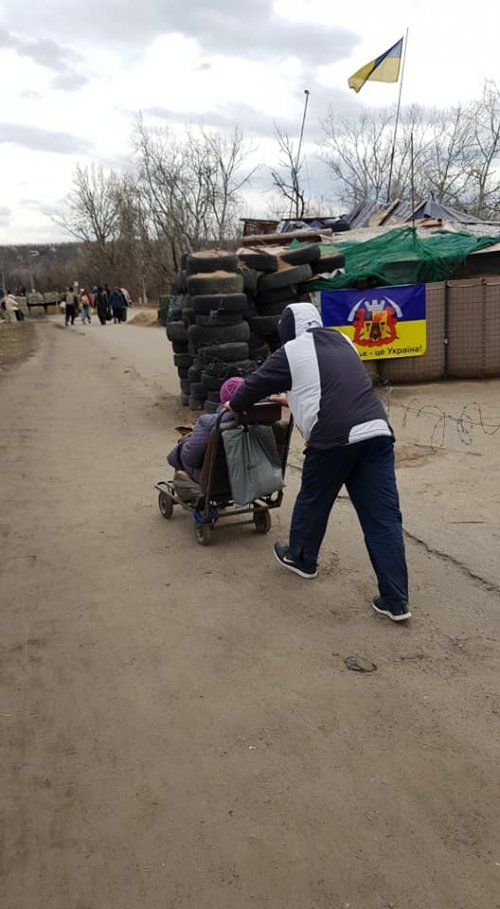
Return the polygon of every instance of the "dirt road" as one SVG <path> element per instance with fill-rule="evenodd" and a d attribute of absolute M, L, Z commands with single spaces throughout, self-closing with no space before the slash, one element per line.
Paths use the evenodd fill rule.
<path fill-rule="evenodd" d="M 168 523 L 158 513 L 153 483 L 165 474 L 164 459 L 179 413 L 166 350 L 164 375 L 159 332 L 127 326 L 66 330 L 48 321 L 38 324 L 39 353 L 2 380 L 1 561 L 2 678 L 0 708 L 2 819 L 0 905 L 6 909 L 343 909 L 492 909 L 500 908 L 500 829 L 498 821 L 500 572 L 494 483 L 472 517 L 465 506 L 478 499 L 457 485 L 462 517 L 483 524 L 453 525 L 455 480 L 472 469 L 452 440 L 440 451 L 414 439 L 399 399 L 392 416 L 399 425 L 402 494 L 409 539 L 413 619 L 410 627 L 396 627 L 370 613 L 373 578 L 349 501 L 340 500 L 322 552 L 320 577 L 309 583 L 287 574 L 271 556 L 271 542 L 285 537 L 300 472 L 291 469 L 284 508 L 274 516 L 270 537 L 261 537 L 247 527 L 216 531 L 213 545 L 205 549 L 195 544 L 190 518 L 179 513 Z M 476 472 L 498 477 L 498 455 L 489 436 L 485 447 L 474 437 Z M 359 656 L 377 664 L 370 674 L 348 671 L 346 657 Z M 441 495 L 432 497 L 432 476 L 438 476 Z M 492 540 L 489 559 L 480 550 L 485 539 Z"/>

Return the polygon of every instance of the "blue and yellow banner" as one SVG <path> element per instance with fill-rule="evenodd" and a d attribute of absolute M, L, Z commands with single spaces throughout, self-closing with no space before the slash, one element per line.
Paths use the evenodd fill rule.
<path fill-rule="evenodd" d="M 420 356 L 426 353 L 426 293 L 424 284 L 373 288 L 365 291 L 351 290 L 321 291 L 321 310 L 324 326 L 341 330 L 353 341 L 362 359 L 379 359 Z"/>
<path fill-rule="evenodd" d="M 382 54 L 362 67 L 348 79 L 348 84 L 357 94 L 368 80 L 386 82 L 397 82 L 399 78 L 400 69 L 403 52 L 403 37 L 399 41 Z"/>

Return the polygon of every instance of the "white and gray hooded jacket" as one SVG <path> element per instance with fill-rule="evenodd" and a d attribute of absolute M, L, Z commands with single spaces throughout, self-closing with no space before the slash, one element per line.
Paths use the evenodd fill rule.
<path fill-rule="evenodd" d="M 319 311 L 310 303 L 288 304 L 283 313 L 278 327 L 283 346 L 273 354 L 248 378 L 231 400 L 231 408 L 237 412 L 243 412 L 256 402 L 271 394 L 286 392 L 291 413 L 304 439 L 312 448 L 325 449 L 350 444 L 378 436 L 393 436 L 384 408 L 374 391 L 366 370 L 352 342 L 337 330 L 324 329 Z"/>

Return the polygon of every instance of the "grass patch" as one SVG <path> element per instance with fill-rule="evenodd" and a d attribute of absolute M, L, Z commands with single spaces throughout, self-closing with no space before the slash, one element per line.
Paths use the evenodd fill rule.
<path fill-rule="evenodd" d="M 0 323 L 0 375 L 30 356 L 35 347 L 35 329 L 33 323 L 26 320 L 21 323 Z"/>

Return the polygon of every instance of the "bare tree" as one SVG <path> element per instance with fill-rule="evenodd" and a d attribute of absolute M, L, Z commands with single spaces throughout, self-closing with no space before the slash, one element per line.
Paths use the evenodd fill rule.
<path fill-rule="evenodd" d="M 429 195 L 436 200 L 483 218 L 493 217 L 499 212 L 500 194 L 500 183 L 497 172 L 500 155 L 500 95 L 494 83 L 486 82 L 481 97 L 464 106 L 460 105 L 444 110 L 435 110 L 427 113 L 423 126 L 425 141 L 420 150 L 421 155 L 417 165 L 417 186 L 421 197 Z"/>
<path fill-rule="evenodd" d="M 498 178 L 498 163 L 500 159 L 500 94 L 495 84 L 486 82 L 481 98 L 465 106 L 460 105 L 444 110 L 425 110 L 415 105 L 402 112 L 394 155 L 392 198 L 410 198 L 412 173 L 409 138 L 413 137 L 413 177 L 415 198 L 420 199 L 430 196 L 435 200 L 482 217 L 491 217 L 500 212 L 500 182 Z M 342 202 L 351 205 L 363 198 L 387 201 L 387 182 L 393 146 L 395 108 L 374 112 L 364 111 L 358 120 L 336 119 L 332 109 L 323 124 L 323 139 L 320 145 L 320 155 L 327 167 L 337 195 Z"/>
<path fill-rule="evenodd" d="M 257 168 L 247 168 L 247 160 L 251 150 L 238 126 L 229 137 L 198 127 L 187 128 L 184 137 L 178 138 L 168 125 L 159 129 L 147 128 L 140 117 L 133 137 L 141 202 L 148 232 L 157 253 L 162 244 L 163 254 L 156 267 L 167 277 L 179 269 L 181 252 L 197 249 L 206 244 L 225 242 L 236 233 L 236 214 L 240 199 L 240 192 L 251 180 Z"/>
<path fill-rule="evenodd" d="M 338 197 L 343 205 L 352 205 L 364 197 L 383 201 L 387 199 L 388 182 L 394 139 L 395 107 L 374 112 L 366 111 L 355 121 L 345 118 L 337 120 L 331 108 L 323 124 L 323 139 L 320 145 L 320 155 L 328 170 Z M 402 114 L 394 155 L 392 185 L 392 196 L 397 197 L 409 189 L 411 168 L 410 153 L 410 134 L 414 136 L 414 163 L 418 165 L 423 161 L 425 148 L 427 143 L 421 109 L 414 105 Z"/>
<path fill-rule="evenodd" d="M 390 161 L 390 148 L 387 131 L 390 120 L 388 113 L 379 114 L 376 119 L 365 111 L 357 121 L 351 121 L 345 118 L 336 119 L 334 112 L 330 109 L 325 120 L 322 124 L 324 136 L 320 146 L 320 155 L 326 165 L 338 196 L 343 204 L 351 205 L 365 197 L 381 198 L 385 180 L 385 173 L 388 169 Z"/>
<path fill-rule="evenodd" d="M 439 201 L 457 205 L 464 201 L 463 194 L 467 181 L 467 171 L 474 156 L 471 126 L 467 111 L 461 104 L 456 107 L 443 111 L 434 111 L 430 113 L 427 128 L 428 140 L 419 174 L 420 191 Z"/>
<path fill-rule="evenodd" d="M 256 169 L 245 167 L 251 149 L 237 126 L 229 137 L 200 128 L 190 128 L 179 138 L 169 129 L 148 129 L 140 117 L 133 137 L 134 155 L 130 173 L 118 175 L 95 166 L 76 168 L 64 215 L 56 221 L 68 233 L 81 242 L 85 255 L 85 270 L 88 278 L 96 282 L 105 280 L 127 285 L 134 294 L 145 298 L 150 290 L 153 297 L 170 282 L 180 267 L 181 254 L 206 244 L 224 243 L 237 232 L 236 217 L 242 188 L 251 180 Z"/>
<path fill-rule="evenodd" d="M 133 140 L 137 169 L 142 219 L 146 232 L 153 242 L 163 241 L 165 255 L 159 267 L 168 273 L 179 268 L 181 251 L 185 248 L 190 248 L 200 230 L 203 214 L 186 185 L 184 161 L 181 146 L 167 127 L 160 129 L 146 129 L 143 119 L 139 116 Z M 196 214 L 193 218 L 193 205 Z"/>
<path fill-rule="evenodd" d="M 118 180 L 114 173 L 106 174 L 103 169 L 92 164 L 89 168 L 77 165 L 73 178 L 73 185 L 67 200 L 65 214 L 53 220 L 69 234 L 81 241 L 97 243 L 101 249 L 116 237 L 119 227 L 119 221 L 117 201 Z"/>
<path fill-rule="evenodd" d="M 303 217 L 307 208 L 305 192 L 302 182 L 302 172 L 303 160 L 299 160 L 298 153 L 295 149 L 293 140 L 276 125 L 275 129 L 278 146 L 278 162 L 276 168 L 269 168 L 273 187 L 281 199 L 289 204 L 289 216 L 299 219 Z"/>
<path fill-rule="evenodd" d="M 470 108 L 469 122 L 473 130 L 476 155 L 467 168 L 469 179 L 475 190 L 473 197 L 467 201 L 472 211 L 480 217 L 497 217 L 500 212 L 500 181 L 498 171 L 500 156 L 500 91 L 493 81 L 485 81 L 480 101 Z"/>
<path fill-rule="evenodd" d="M 33 286 L 40 292 L 60 291 L 75 280 L 75 276 L 80 273 L 81 259 L 81 246 L 73 242 L 48 244 L 24 245 L 2 248 L 2 263 L 5 280 L 5 286 L 11 289 L 24 287 L 30 290 Z"/>
<path fill-rule="evenodd" d="M 236 236 L 238 228 L 236 218 L 237 210 L 241 202 L 240 193 L 252 180 L 259 169 L 259 165 L 248 169 L 247 162 L 253 150 L 245 138 L 239 126 L 235 126 L 232 134 L 224 136 L 217 132 L 201 130 L 202 145 L 205 155 L 205 160 L 211 164 L 206 173 L 207 188 L 217 241 L 222 244 L 228 239 Z M 194 137 L 190 137 L 191 145 Z"/>
<path fill-rule="evenodd" d="M 62 216 L 53 220 L 69 234 L 80 242 L 83 256 L 82 269 L 85 274 L 84 281 L 97 283 L 105 281 L 128 286 L 135 297 L 138 291 L 137 256 L 137 211 L 135 190 L 130 176 L 107 173 L 101 168 L 94 165 L 83 167 L 78 165 L 74 174 L 72 189 L 67 199 L 66 210 Z"/>

